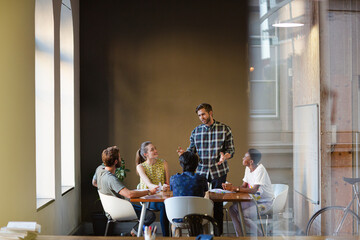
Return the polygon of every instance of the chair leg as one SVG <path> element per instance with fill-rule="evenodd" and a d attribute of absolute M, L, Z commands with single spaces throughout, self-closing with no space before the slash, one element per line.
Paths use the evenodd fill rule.
<path fill-rule="evenodd" d="M 104 236 L 107 236 L 108 229 L 110 221 L 108 220 L 107 222 L 105 231 Z"/>
<path fill-rule="evenodd" d="M 203 234 L 209 234 L 214 235 L 213 230 L 211 227 L 209 222 L 203 225 Z"/>
<path fill-rule="evenodd" d="M 171 224 L 171 232 L 170 230 L 172 237 L 181 237 L 182 235 L 182 233 L 181 228 L 176 227 L 175 225 Z"/>
<path fill-rule="evenodd" d="M 174 233 L 174 237 L 181 237 L 182 235 L 182 233 L 181 228 L 177 228 L 176 226 Z"/>
<path fill-rule="evenodd" d="M 227 208 L 223 208 L 225 209 L 226 220 L 227 228 L 227 233 L 229 236 L 229 224 L 228 213 L 228 209 Z"/>
<path fill-rule="evenodd" d="M 260 225 L 263 236 L 267 236 L 264 234 L 266 234 L 262 223 L 261 216 L 258 210 L 257 212 L 258 218 L 260 222 Z"/>
<path fill-rule="evenodd" d="M 268 227 L 269 215 L 266 215 L 265 231 L 267 237 L 268 235 Z"/>

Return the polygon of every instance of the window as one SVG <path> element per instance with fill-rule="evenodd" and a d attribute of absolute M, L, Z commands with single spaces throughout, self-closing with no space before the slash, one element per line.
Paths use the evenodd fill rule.
<path fill-rule="evenodd" d="M 270 45 L 267 52 L 268 52 L 269 57 L 264 58 L 264 50 L 261 45 L 256 43 L 256 38 L 251 38 L 253 39 L 252 43 L 250 47 L 250 72 L 249 76 L 250 82 L 250 113 L 252 117 L 259 117 L 263 118 L 272 117 L 278 117 L 279 113 L 278 112 L 278 84 L 277 67 L 276 46 Z"/>
<path fill-rule="evenodd" d="M 60 31 L 60 93 L 61 127 L 61 188 L 63 194 L 75 185 L 74 154 L 74 62 L 73 25 L 70 0 L 63 0 L 61 8 Z"/>
<path fill-rule="evenodd" d="M 53 10 L 52 1 L 42 0 L 36 0 L 35 11 L 35 87 L 36 131 L 36 188 L 37 208 L 39 208 L 48 202 L 55 198 L 55 174 L 54 163 L 55 159 L 54 148 L 54 65 L 54 31 Z"/>

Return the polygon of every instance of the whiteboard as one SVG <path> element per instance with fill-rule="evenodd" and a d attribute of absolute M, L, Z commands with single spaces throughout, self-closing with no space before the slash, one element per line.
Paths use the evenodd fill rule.
<path fill-rule="evenodd" d="M 299 193 L 312 202 L 319 205 L 319 113 L 317 104 L 310 104 L 308 105 L 296 106 L 294 109 L 294 134 L 293 138 L 294 142 L 293 160 L 294 172 L 294 190 Z"/>

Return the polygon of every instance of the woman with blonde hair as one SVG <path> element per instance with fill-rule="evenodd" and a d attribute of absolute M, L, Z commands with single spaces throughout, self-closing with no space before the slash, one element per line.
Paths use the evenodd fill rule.
<path fill-rule="evenodd" d="M 149 189 L 151 190 L 162 187 L 158 190 L 169 191 L 169 181 L 170 177 L 168 167 L 168 163 L 164 160 L 158 158 L 158 153 L 156 147 L 149 141 L 147 141 L 142 143 L 140 148 L 137 152 L 135 160 L 136 164 L 136 169 L 140 177 L 140 182 L 137 189 Z M 165 207 L 164 203 L 158 202 L 151 202 L 149 206 L 150 209 L 159 210 L 160 212 L 160 220 L 163 236 L 169 236 L 169 223 L 168 219 L 166 215 Z"/>

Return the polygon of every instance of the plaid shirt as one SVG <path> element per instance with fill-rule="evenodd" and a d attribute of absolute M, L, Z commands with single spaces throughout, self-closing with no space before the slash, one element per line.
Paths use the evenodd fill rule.
<path fill-rule="evenodd" d="M 205 175 L 208 179 L 210 174 L 211 179 L 218 178 L 228 173 L 229 169 L 226 159 L 221 165 L 216 165 L 220 158 L 220 152 L 227 153 L 231 154 L 231 159 L 235 151 L 234 147 L 233 138 L 230 127 L 223 124 L 214 120 L 214 123 L 210 127 L 204 124 L 197 126 L 192 132 L 190 138 L 190 145 L 187 150 L 188 151 L 197 152 L 199 156 L 200 160 L 197 171 L 200 175 Z"/>

